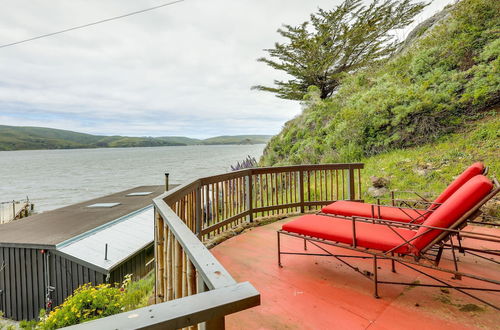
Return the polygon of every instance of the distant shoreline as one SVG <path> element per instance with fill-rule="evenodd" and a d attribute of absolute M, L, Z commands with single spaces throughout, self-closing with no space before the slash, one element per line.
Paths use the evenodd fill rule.
<path fill-rule="evenodd" d="M 248 145 L 265 144 L 271 139 L 272 135 L 244 135 L 220 136 L 204 139 L 198 139 L 180 136 L 146 137 L 112 136 L 95 135 L 64 130 L 40 127 L 32 127 L 10 126 L 0 125 L 0 151 L 43 150 L 78 149 L 115 148 L 146 147 L 177 146 L 204 145 Z"/>
<path fill-rule="evenodd" d="M 247 145 L 265 145 L 268 143 L 249 143 L 247 144 L 243 143 L 237 144 L 239 143 L 228 143 L 224 144 L 222 143 L 220 144 L 201 144 L 179 145 L 168 145 L 146 146 L 140 146 L 118 147 L 86 147 L 64 148 L 37 149 L 24 149 L 6 150 L 0 149 L 0 153 L 3 152 L 31 151 L 42 151 L 65 150 L 87 150 L 108 149 L 121 149 L 144 148 L 148 148 L 171 147 L 183 147 L 206 146 L 234 146 L 238 145 L 242 146 Z"/>

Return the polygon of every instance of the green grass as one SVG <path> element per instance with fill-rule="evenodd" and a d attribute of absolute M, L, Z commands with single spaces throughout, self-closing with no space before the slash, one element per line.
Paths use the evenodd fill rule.
<path fill-rule="evenodd" d="M 371 157 L 361 159 L 366 164 L 363 173 L 363 190 L 365 199 L 372 200 L 366 192 L 371 183 L 370 176 L 380 176 L 390 178 L 390 190 L 410 190 L 422 192 L 429 192 L 429 197 L 438 195 L 453 179 L 474 162 L 481 161 L 488 167 L 490 175 L 500 176 L 500 117 L 496 113 L 479 121 L 468 124 L 459 132 L 442 137 L 438 141 L 421 146 L 402 150 L 395 150 Z M 427 174 L 418 173 L 417 169 L 425 166 L 430 168 Z"/>
<path fill-rule="evenodd" d="M 148 275 L 141 279 L 130 283 L 127 288 L 124 299 L 124 303 L 126 310 L 131 310 L 147 306 L 150 298 L 154 293 L 155 275 L 153 271 L 148 274 Z"/>

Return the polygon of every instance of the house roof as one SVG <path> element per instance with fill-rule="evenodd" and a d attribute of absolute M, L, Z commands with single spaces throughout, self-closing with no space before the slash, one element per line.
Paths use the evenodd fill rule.
<path fill-rule="evenodd" d="M 152 206 L 149 206 L 87 232 L 60 243 L 56 246 L 56 250 L 68 256 L 81 260 L 98 268 L 102 271 L 110 271 L 121 263 L 133 254 L 152 244 L 154 237 L 154 211 Z M 106 243 L 107 245 L 107 253 L 105 258 Z"/>
<path fill-rule="evenodd" d="M 153 199 L 164 192 L 164 186 L 142 186 L 123 191 L 43 213 L 32 216 L 6 224 L 0 225 L 0 246 L 22 246 L 38 248 L 53 248 L 58 244 L 97 228 L 110 222 L 130 214 L 151 204 Z M 88 206 L 99 203 L 120 203 L 112 207 L 99 207 L 89 208 Z M 126 196 L 129 194 L 139 192 L 152 192 L 148 195 Z"/>

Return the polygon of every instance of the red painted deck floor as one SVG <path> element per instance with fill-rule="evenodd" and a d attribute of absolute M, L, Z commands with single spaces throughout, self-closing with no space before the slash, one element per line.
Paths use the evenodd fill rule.
<path fill-rule="evenodd" d="M 276 230 L 284 223 L 292 219 L 286 219 L 266 226 L 254 228 L 228 240 L 212 249 L 214 254 L 237 281 L 249 281 L 261 292 L 261 305 L 257 307 L 228 316 L 226 320 L 228 329 L 418 329 L 500 329 L 500 314 L 492 308 L 453 290 L 449 292 L 440 288 L 381 285 L 379 289 L 380 299 L 372 298 L 372 282 L 349 269 L 333 258 L 289 255 L 282 256 L 283 269 L 278 267 L 277 260 Z M 383 260 L 380 264 L 379 279 L 426 283 L 433 283 L 423 276 L 397 266 L 397 273 L 392 273 L 388 262 Z M 495 278 L 500 272 L 500 267 L 490 262 L 477 261 L 462 257 L 461 262 L 462 270 L 474 271 Z M 282 236 L 282 251 L 303 251 L 303 241 L 292 237 Z M 500 306 L 500 295 L 482 292 L 479 296 Z M 359 260 L 355 263 L 363 270 L 372 270 L 371 260 Z M 435 273 L 442 279 L 452 282 L 449 274 Z M 348 250 L 335 248 L 328 248 L 332 251 L 338 251 L 345 254 L 353 253 Z M 474 282 L 464 280 L 454 282 L 464 285 Z M 315 248 L 309 245 L 309 251 L 313 252 Z"/>

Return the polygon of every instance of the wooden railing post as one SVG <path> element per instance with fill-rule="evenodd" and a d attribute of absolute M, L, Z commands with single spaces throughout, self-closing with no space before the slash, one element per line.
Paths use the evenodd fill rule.
<path fill-rule="evenodd" d="M 301 169 L 299 172 L 299 189 L 300 207 L 300 213 L 305 213 L 305 209 L 304 200 L 305 199 L 304 194 L 304 173 Z"/>
<path fill-rule="evenodd" d="M 349 165 L 347 181 L 348 197 L 349 200 L 355 200 L 355 187 L 354 170 L 351 165 L 350 167 Z"/>
<path fill-rule="evenodd" d="M 202 210 L 201 199 L 201 187 L 197 187 L 199 188 L 196 188 L 195 205 L 195 222 L 196 234 L 201 241 L 202 220 L 201 222 L 201 219 Z"/>
<path fill-rule="evenodd" d="M 156 291 L 155 301 L 160 302 L 165 301 L 165 294 L 163 276 L 165 270 L 165 266 L 164 249 L 165 239 L 163 236 L 164 219 L 162 217 L 155 209 L 155 234 L 156 238 L 155 243 L 156 243 L 155 250 L 155 267 L 157 276 L 156 279 L 155 291 Z"/>
<path fill-rule="evenodd" d="M 219 317 L 209 320 L 205 321 L 205 322 L 198 325 L 198 330 L 221 330 L 225 329 L 225 318 L 223 317 Z M 197 286 L 196 291 L 198 293 L 209 291 L 209 289 L 202 277 L 198 272 L 197 274 L 196 281 L 197 283 L 196 288 Z"/>
<path fill-rule="evenodd" d="M 249 214 L 247 217 L 247 221 L 249 222 L 253 222 L 253 200 L 252 196 L 253 192 L 252 173 L 251 171 L 245 178 L 245 188 L 246 200 L 246 204 L 248 207 Z"/>
<path fill-rule="evenodd" d="M 221 330 L 225 329 L 225 318 L 223 317 L 219 317 L 205 322 L 205 330 Z"/>
<path fill-rule="evenodd" d="M 182 247 L 177 239 L 176 238 L 174 245 L 174 261 L 173 259 L 174 266 L 174 270 L 173 274 L 174 280 L 174 299 L 177 299 L 182 297 L 183 276 L 182 275 L 182 262 L 183 264 L 182 251 L 183 253 Z"/>
<path fill-rule="evenodd" d="M 156 280 L 155 278 L 154 293 L 154 298 L 155 304 L 159 303 L 158 296 L 158 283 L 159 279 L 158 278 L 159 271 L 158 266 L 158 249 L 157 245 L 159 241 L 158 228 L 157 230 L 158 223 L 158 219 L 159 215 L 156 206 L 154 206 L 154 240 L 155 238 L 154 245 L 154 262 L 155 274 Z"/>

